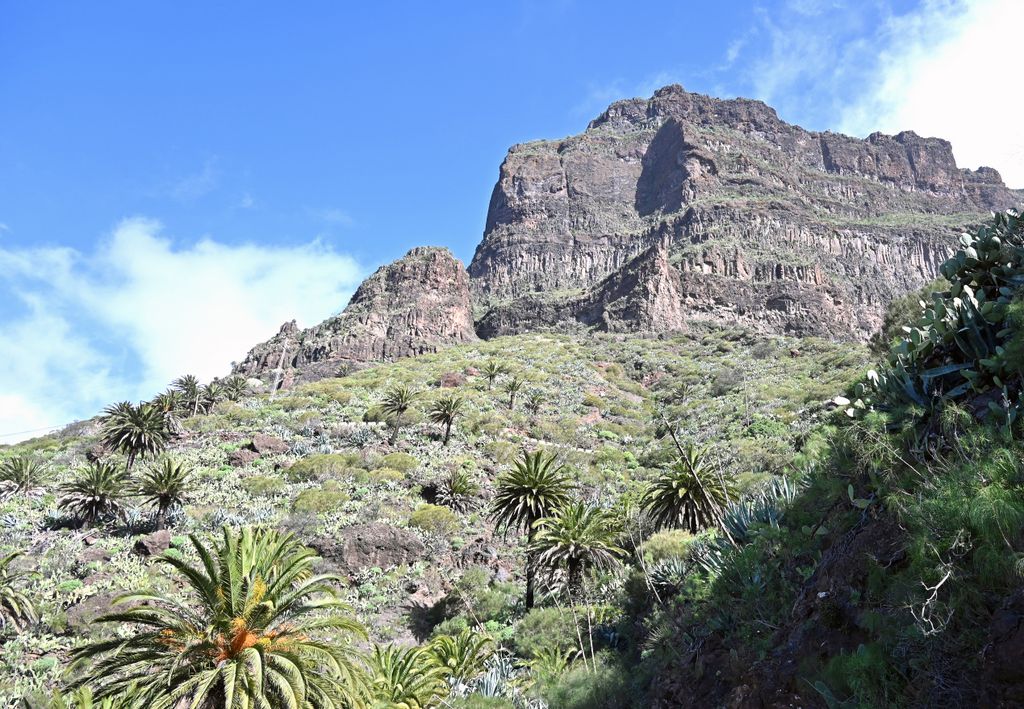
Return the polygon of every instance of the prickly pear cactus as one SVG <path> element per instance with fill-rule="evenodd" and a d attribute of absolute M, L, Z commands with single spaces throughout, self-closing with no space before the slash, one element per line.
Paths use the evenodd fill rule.
<path fill-rule="evenodd" d="M 941 266 L 941 273 L 951 284 L 948 291 L 932 293 L 932 303 L 921 303 L 924 313 L 914 325 L 904 327 L 904 338 L 890 351 L 887 366 L 878 372 L 873 371 L 854 391 L 856 399 L 846 411 L 851 416 L 874 407 L 916 406 L 927 416 L 949 400 L 970 400 L 983 415 L 992 414 L 1012 425 L 1022 413 L 1021 378 L 1024 365 L 1019 347 L 1013 346 L 1024 329 L 1017 307 L 1024 295 L 1024 217 L 1017 209 L 995 214 L 992 222 L 979 228 L 975 234 L 962 234 L 957 252 Z"/>

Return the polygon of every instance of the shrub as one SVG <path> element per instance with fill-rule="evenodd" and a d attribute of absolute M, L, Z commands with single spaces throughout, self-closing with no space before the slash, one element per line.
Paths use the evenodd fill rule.
<path fill-rule="evenodd" d="M 517 654 L 523 657 L 532 658 L 547 650 L 554 650 L 558 652 L 569 652 L 579 648 L 575 622 L 570 609 L 547 607 L 533 609 L 526 614 L 516 627 L 513 643 Z"/>
<path fill-rule="evenodd" d="M 337 476 L 342 475 L 350 468 L 358 463 L 360 459 L 357 453 L 332 453 L 328 454 L 318 454 L 307 456 L 297 461 L 284 472 L 290 482 L 304 482 L 329 476 Z"/>
<path fill-rule="evenodd" d="M 318 489 L 303 490 L 295 499 L 292 505 L 292 512 L 298 514 L 311 514 L 315 515 L 328 513 L 335 511 L 349 499 L 349 495 L 338 487 L 337 483 L 330 481 Z"/>
<path fill-rule="evenodd" d="M 391 482 L 398 483 L 405 481 L 406 477 L 402 472 L 392 468 L 382 467 L 369 472 L 366 477 L 366 481 L 376 484 L 382 484 Z"/>
<path fill-rule="evenodd" d="M 686 530 L 678 529 L 669 529 L 658 532 L 650 537 L 644 544 L 644 555 L 646 562 L 650 564 L 671 558 L 682 559 L 686 557 L 690 546 L 696 538 Z"/>
<path fill-rule="evenodd" d="M 419 460 L 413 456 L 402 452 L 396 452 L 385 455 L 381 461 L 381 467 L 393 469 L 405 473 L 411 472 L 419 466 Z"/>
<path fill-rule="evenodd" d="M 241 480 L 241 485 L 242 489 L 252 496 L 271 496 L 279 494 L 283 492 L 285 488 L 285 482 L 278 477 L 260 476 L 254 476 Z"/>
<path fill-rule="evenodd" d="M 422 504 L 411 515 L 409 521 L 410 526 L 418 528 L 424 531 L 449 536 L 459 529 L 459 521 L 457 515 L 446 507 L 429 504 Z"/>

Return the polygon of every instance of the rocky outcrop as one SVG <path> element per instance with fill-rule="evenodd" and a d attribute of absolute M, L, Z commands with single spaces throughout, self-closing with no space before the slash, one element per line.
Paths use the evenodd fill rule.
<path fill-rule="evenodd" d="M 666 244 L 661 242 L 645 251 L 581 296 L 551 299 L 543 294 L 523 296 L 491 308 L 478 322 L 478 333 L 484 337 L 514 334 L 541 329 L 559 329 L 581 325 L 609 332 L 671 332 L 685 329 L 679 273 L 669 262 Z"/>
<path fill-rule="evenodd" d="M 324 537 L 315 539 L 311 545 L 327 561 L 333 563 L 352 573 L 371 567 L 386 568 L 412 563 L 423 558 L 426 552 L 425 546 L 412 532 L 379 522 L 353 526 L 342 530 L 338 537 Z"/>
<path fill-rule="evenodd" d="M 685 318 L 738 322 L 771 331 L 865 338 L 877 327 L 889 300 L 936 277 L 938 264 L 951 252 L 951 236 L 989 211 L 1013 206 L 1024 199 L 1023 193 L 1007 189 L 994 169 L 964 170 L 957 168 L 949 142 L 905 132 L 892 136 L 876 133 L 863 140 L 831 133 L 814 133 L 781 121 L 773 109 L 757 101 L 715 99 L 668 86 L 649 98 L 613 103 L 583 134 L 558 141 L 539 141 L 513 147 L 503 163 L 492 195 L 484 236 L 469 267 L 474 295 L 489 314 L 479 331 L 518 331 L 560 309 L 542 294 L 589 291 L 660 241 L 668 241 L 671 259 L 682 271 L 681 293 Z M 522 325 L 511 321 L 516 309 L 524 315 Z M 501 312 L 501 327 L 488 326 Z"/>
<path fill-rule="evenodd" d="M 401 259 L 379 269 L 361 284 L 342 313 L 312 328 L 300 331 L 294 322 L 286 323 L 274 338 L 255 347 L 235 369 L 235 373 L 270 379 L 279 367 L 279 385 L 287 386 L 294 382 L 335 376 L 346 367 L 433 352 L 444 346 L 475 339 L 468 276 L 464 267 L 446 248 L 421 247 L 413 249 Z"/>

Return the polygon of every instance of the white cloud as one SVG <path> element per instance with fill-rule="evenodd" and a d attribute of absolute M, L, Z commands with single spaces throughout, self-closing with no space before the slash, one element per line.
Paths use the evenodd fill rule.
<path fill-rule="evenodd" d="M 1019 0 L 929 0 L 917 13 L 891 18 L 884 29 L 887 43 L 878 61 L 872 90 L 844 110 L 841 129 L 861 136 L 876 129 L 892 133 L 905 129 L 950 140 L 959 166 L 975 168 L 983 164 L 998 169 L 1011 187 L 1024 187 L 1024 133 L 1020 127 L 1024 98 L 1019 91 L 1020 43 L 1013 38 L 1013 28 L 1024 27 L 1024 3 Z"/>
<path fill-rule="evenodd" d="M 327 224 L 338 226 L 349 227 L 354 225 L 354 219 L 349 213 L 339 208 L 333 207 L 318 209 L 310 209 L 309 213 L 315 218 L 322 221 Z"/>
<path fill-rule="evenodd" d="M 190 371 L 205 380 L 227 373 L 230 361 L 242 358 L 251 346 L 271 336 L 282 323 L 295 317 L 301 325 L 312 325 L 344 307 L 362 272 L 354 260 L 318 242 L 296 246 L 228 245 L 205 239 L 185 248 L 160 235 L 160 225 L 152 220 L 132 219 L 122 222 L 93 253 L 85 254 L 66 248 L 0 250 L 0 283 L 19 295 L 27 310 L 22 318 L 0 324 L 0 361 L 12 363 L 0 370 L 0 389 L 6 398 L 0 418 L 0 433 L 53 425 L 94 414 L 103 405 L 119 399 L 150 397 L 176 376 Z"/>

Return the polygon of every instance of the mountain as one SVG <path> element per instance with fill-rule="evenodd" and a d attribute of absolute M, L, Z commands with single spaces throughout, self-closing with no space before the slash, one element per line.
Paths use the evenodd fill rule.
<path fill-rule="evenodd" d="M 433 352 L 445 345 L 475 340 L 468 276 L 463 266 L 446 248 L 419 247 L 411 250 L 403 258 L 380 268 L 361 284 L 342 313 L 312 328 L 299 330 L 294 320 L 284 324 L 276 336 L 252 349 L 244 360 L 234 368 L 235 373 L 258 377 L 281 369 L 282 386 L 287 387 L 297 380 L 311 380 L 335 376 L 346 367 L 371 361 L 386 361 Z"/>
<path fill-rule="evenodd" d="M 825 336 L 837 340 L 866 340 L 879 326 L 890 301 L 937 278 L 939 265 L 953 253 L 954 237 L 992 211 L 1006 209 L 1024 200 L 1024 192 L 1006 188 L 995 169 L 958 169 L 949 142 L 905 132 L 892 136 L 876 133 L 863 140 L 828 132 L 817 133 L 786 123 L 765 103 L 745 99 L 723 100 L 692 93 L 672 84 L 648 98 L 614 102 L 578 136 L 514 145 L 504 160 L 490 202 L 484 234 L 465 275 L 462 265 L 444 250 L 416 250 L 370 277 L 341 315 L 300 333 L 289 323 L 275 338 L 254 348 L 235 372 L 264 377 L 281 363 L 286 381 L 328 376 L 342 364 L 391 360 L 474 338 L 579 326 L 613 332 L 680 331 L 693 321 L 743 325 L 764 333 Z"/>

